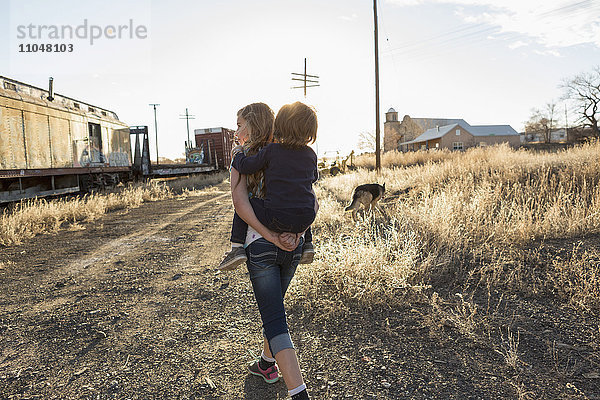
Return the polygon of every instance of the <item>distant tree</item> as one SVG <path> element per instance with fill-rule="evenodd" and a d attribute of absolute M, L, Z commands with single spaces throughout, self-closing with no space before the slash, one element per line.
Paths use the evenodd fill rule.
<path fill-rule="evenodd" d="M 376 136 L 374 132 L 369 131 L 365 131 L 360 133 L 359 136 L 358 144 L 358 148 L 367 152 L 374 152 L 376 147 Z"/>
<path fill-rule="evenodd" d="M 543 110 L 532 108 L 532 115 L 525 125 L 525 130 L 526 134 L 541 134 L 545 143 L 549 143 L 551 140 L 551 133 L 555 124 L 555 117 L 556 103 L 553 101 L 547 103 Z"/>
<path fill-rule="evenodd" d="M 564 91 L 564 98 L 572 101 L 579 116 L 577 120 L 582 126 L 591 128 L 592 135 L 596 137 L 600 137 L 600 133 L 598 125 L 598 120 L 600 116 L 600 66 L 595 66 L 591 72 L 585 72 L 563 81 L 561 85 Z"/>
<path fill-rule="evenodd" d="M 162 164 L 185 164 L 185 158 L 179 158 L 171 159 L 167 157 L 159 157 L 159 163 Z"/>

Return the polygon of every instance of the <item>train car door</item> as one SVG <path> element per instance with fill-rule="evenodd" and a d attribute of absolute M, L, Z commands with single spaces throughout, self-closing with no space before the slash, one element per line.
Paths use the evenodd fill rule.
<path fill-rule="evenodd" d="M 102 148 L 102 143 L 101 128 L 99 124 L 93 123 L 88 123 L 89 128 L 90 152 L 90 159 L 91 163 L 105 163 L 105 159 Z"/>

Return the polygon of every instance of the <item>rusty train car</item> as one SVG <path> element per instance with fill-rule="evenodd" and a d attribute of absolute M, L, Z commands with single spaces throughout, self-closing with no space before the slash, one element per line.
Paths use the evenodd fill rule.
<path fill-rule="evenodd" d="M 231 152 L 234 139 L 235 131 L 222 127 L 215 127 L 217 128 L 196 129 L 194 130 L 196 149 L 208 149 L 208 156 L 210 163 L 215 162 L 218 167 L 223 168 L 228 168 L 231 162 Z"/>
<path fill-rule="evenodd" d="M 131 151 L 129 126 L 121 121 L 114 112 L 77 100 L 53 93 L 51 79 L 48 91 L 4 77 L 0 77 L 0 203 L 38 196 L 61 194 L 85 190 L 98 184 L 115 183 L 131 179 Z"/>
<path fill-rule="evenodd" d="M 217 135 L 196 135 L 196 149 L 202 159 L 186 164 L 174 165 L 154 165 L 150 162 L 147 126 L 131 127 L 119 120 L 117 114 L 112 111 L 54 93 L 51 77 L 48 91 L 8 78 L 0 76 L 0 204 L 28 198 L 79 192 L 110 186 L 136 178 L 147 178 L 184 175 L 208 172 L 228 167 L 230 145 L 225 144 L 232 139 L 232 131 L 224 129 Z M 131 134 L 135 137 L 134 155 L 132 159 Z M 140 141 L 143 147 L 140 152 Z"/>

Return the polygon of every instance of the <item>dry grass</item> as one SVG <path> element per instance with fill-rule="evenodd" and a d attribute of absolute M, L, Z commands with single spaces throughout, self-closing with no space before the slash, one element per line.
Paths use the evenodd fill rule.
<path fill-rule="evenodd" d="M 520 360 L 519 357 L 519 352 L 520 332 L 517 331 L 516 337 L 508 327 L 507 330 L 506 338 L 502 332 L 500 332 L 500 336 L 502 341 L 500 350 L 495 350 L 501 355 L 502 355 L 507 365 L 516 371 L 518 369 Z"/>
<path fill-rule="evenodd" d="M 423 288 L 429 285 L 510 285 L 523 288 L 527 286 L 528 265 L 522 249 L 534 241 L 557 238 L 568 238 L 600 232 L 600 144 L 596 142 L 556 153 L 538 153 L 514 150 L 506 146 L 471 149 L 463 153 L 419 153 L 405 157 L 423 157 L 421 164 L 403 168 L 384 168 L 378 177 L 374 171 L 363 169 L 354 173 L 322 179 L 316 188 L 321 208 L 314 225 L 318 257 L 312 267 L 298 274 L 303 293 L 308 288 L 306 299 L 325 290 L 342 303 L 352 299 L 367 304 L 398 304 L 407 287 Z M 572 258 L 547 272 L 561 288 L 561 292 L 578 307 L 592 306 L 600 294 L 598 264 L 593 262 L 598 255 L 574 253 Z M 356 224 L 343 211 L 357 185 L 371 182 L 386 183 L 387 194 L 381 212 L 368 213 Z M 393 152 L 390 158 L 402 156 Z M 409 187 L 408 194 L 399 194 Z"/>
<path fill-rule="evenodd" d="M 460 156 L 460 153 L 450 151 L 446 149 L 439 150 L 432 150 L 413 152 L 406 152 L 390 151 L 382 154 L 381 163 L 383 168 L 406 167 L 414 165 L 423 165 L 429 163 L 433 163 L 453 159 Z M 375 157 L 374 153 L 365 153 L 358 156 L 354 159 L 354 165 L 359 168 L 371 169 L 375 169 Z"/>
<path fill-rule="evenodd" d="M 593 250 L 582 250 L 576 245 L 566 260 L 558 259 L 553 260 L 552 266 L 554 271 L 549 277 L 552 281 L 553 286 L 557 288 L 562 296 L 568 299 L 570 304 L 575 308 L 588 310 L 593 309 L 600 309 L 600 253 L 597 249 Z"/>
<path fill-rule="evenodd" d="M 55 200 L 38 199 L 26 200 L 16 204 L 10 211 L 6 210 L 0 216 L 0 245 L 6 246 L 20 243 L 24 240 L 41 233 L 56 232 L 62 228 L 81 229 L 80 223 L 84 223 L 94 221 L 106 213 L 114 210 L 139 207 L 143 202 L 160 200 L 173 197 L 178 193 L 188 195 L 197 190 L 220 183 L 229 176 L 226 172 L 214 174 L 194 176 L 187 178 L 170 180 L 163 182 L 154 181 L 145 183 L 132 184 L 119 188 L 109 193 L 95 193 L 78 198 L 66 198 Z"/>
<path fill-rule="evenodd" d="M 196 190 L 200 190 L 210 186 L 216 185 L 224 181 L 229 178 L 229 172 L 227 171 L 218 172 L 209 174 L 196 175 L 183 178 L 173 178 L 166 181 L 167 185 L 176 193 L 188 192 Z"/>
<path fill-rule="evenodd" d="M 55 200 L 37 199 L 25 200 L 15 205 L 10 212 L 5 210 L 0 217 L 0 245 L 6 246 L 21 243 L 24 239 L 29 238 L 41 233 L 55 232 L 65 225 L 72 225 L 81 222 L 89 222 L 97 219 L 109 211 L 120 209 L 137 207 L 145 201 L 155 201 L 172 196 L 172 190 L 163 184 L 153 182 L 149 183 L 130 185 L 112 193 L 95 193 L 78 198 L 68 198 Z"/>

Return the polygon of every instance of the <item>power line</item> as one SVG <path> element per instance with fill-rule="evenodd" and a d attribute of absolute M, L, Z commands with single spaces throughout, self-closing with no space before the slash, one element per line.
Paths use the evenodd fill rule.
<path fill-rule="evenodd" d="M 478 24 L 445 31 L 425 39 L 414 42 L 407 42 L 385 53 L 385 55 L 392 55 L 415 56 L 420 57 L 425 56 L 425 59 L 439 55 L 440 54 L 431 54 L 432 48 L 424 48 L 421 46 L 432 42 L 434 47 L 445 45 L 443 49 L 447 51 L 462 47 L 466 44 L 472 44 L 486 39 L 480 36 L 485 33 L 495 33 L 502 28 L 499 26 L 494 26 L 490 27 L 483 23 Z M 600 10 L 600 5 L 594 3 L 590 0 L 584 0 L 575 3 L 559 7 L 539 14 L 538 19 L 545 19 L 552 16 L 553 14 L 562 13 L 564 17 L 578 16 L 583 13 L 588 13 L 591 11 Z M 514 38 L 523 34 L 517 32 L 505 33 L 504 40 Z M 440 38 L 447 38 L 440 41 L 435 40 Z M 587 4 L 590 7 L 582 7 Z M 411 61 L 416 61 L 412 58 Z M 463 39 L 470 39 L 466 41 Z"/>
<path fill-rule="evenodd" d="M 541 13 L 540 16 L 547 17 L 545 16 L 550 16 L 554 14 L 560 14 L 562 10 L 572 9 L 579 10 L 581 5 L 586 4 L 590 4 L 593 6 L 592 0 L 583 0 L 576 3 L 570 4 L 551 10 Z"/>
<path fill-rule="evenodd" d="M 421 46 L 419 45 L 425 44 L 439 38 L 447 37 L 454 34 L 470 30 L 479 27 L 485 26 L 486 24 L 481 23 L 475 25 L 463 27 L 449 31 L 445 31 L 425 39 L 420 40 L 415 42 L 407 42 L 397 47 L 391 49 L 392 52 L 396 52 L 396 51 L 412 47 Z"/>
<path fill-rule="evenodd" d="M 439 46 L 459 41 L 463 39 L 467 39 L 475 37 L 478 37 L 483 34 L 487 33 L 491 33 L 498 30 L 498 27 L 488 27 L 486 28 L 477 30 L 472 32 L 468 32 L 454 37 L 450 37 L 440 41 L 436 41 L 433 45 L 435 46 Z M 401 48 L 396 48 L 394 51 L 398 54 L 405 55 L 424 50 L 427 50 L 423 48 L 418 48 L 413 50 L 397 51 Z"/>
<path fill-rule="evenodd" d="M 385 30 L 385 25 L 382 11 L 383 11 L 380 0 L 377 0 L 379 8 L 379 18 L 381 22 L 381 26 L 385 37 L 387 38 L 385 42 L 389 51 L 391 51 L 391 46 L 389 40 L 389 36 L 386 29 Z M 391 53 L 392 62 L 394 69 L 395 74 L 392 74 L 396 85 L 396 89 L 400 91 L 400 83 L 398 77 L 400 73 L 396 63 L 395 57 L 393 53 Z"/>

